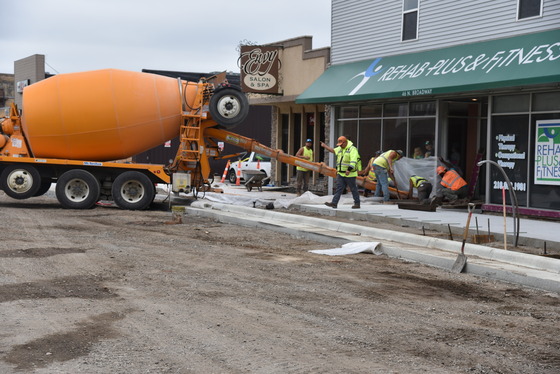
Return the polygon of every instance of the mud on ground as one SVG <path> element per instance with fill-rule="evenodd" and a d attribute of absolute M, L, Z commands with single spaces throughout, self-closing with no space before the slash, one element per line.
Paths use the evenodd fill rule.
<path fill-rule="evenodd" d="M 0 314 L 2 329 L 0 336 L 0 372 L 5 373 L 548 373 L 560 373 L 559 295 L 462 274 L 369 254 L 333 257 L 308 253 L 312 249 L 326 249 L 324 244 L 265 230 L 260 231 L 188 216 L 182 224 L 173 224 L 170 211 L 124 211 L 106 205 L 83 211 L 63 210 L 53 198 L 45 197 L 16 202 L 0 194 L 0 215 L 3 225 L 0 247 Z"/>

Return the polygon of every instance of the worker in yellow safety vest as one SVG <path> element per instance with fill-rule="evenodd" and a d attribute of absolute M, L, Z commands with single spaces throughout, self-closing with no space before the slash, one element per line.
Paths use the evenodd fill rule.
<path fill-rule="evenodd" d="M 375 155 L 370 159 L 365 169 L 362 170 L 357 173 L 361 176 L 365 176 L 367 181 L 374 183 L 377 183 L 377 178 L 375 172 L 374 173 L 373 163 L 376 157 L 377 157 L 384 152 L 381 151 L 376 151 Z M 364 191 L 364 197 L 368 197 L 370 190 L 366 188 Z"/>
<path fill-rule="evenodd" d="M 323 148 L 336 155 L 336 167 L 337 171 L 336 186 L 336 190 L 331 202 L 326 202 L 325 205 L 334 208 L 336 208 L 342 194 L 348 186 L 351 190 L 354 201 L 353 209 L 360 209 L 360 199 L 358 189 L 356 182 L 356 178 L 358 174 L 358 162 L 360 157 L 357 149 L 350 140 L 349 140 L 344 136 L 339 136 L 337 143 L 337 147 L 334 149 L 322 142 L 320 143 Z"/>
<path fill-rule="evenodd" d="M 413 195 L 414 188 L 417 188 L 417 193 L 418 201 L 423 204 L 430 204 L 431 202 L 429 198 L 433 188 L 432 184 L 426 178 L 415 175 L 412 175 L 409 179 L 409 187 L 408 198 L 411 199 Z"/>
<path fill-rule="evenodd" d="M 296 166 L 296 188 L 297 196 L 301 196 L 302 192 L 308 191 L 309 182 L 310 174 L 311 174 L 310 170 L 300 166 Z M 305 145 L 306 146 L 301 147 L 296 154 L 296 157 L 309 161 L 313 161 L 312 139 L 307 139 Z"/>
<path fill-rule="evenodd" d="M 388 150 L 375 159 L 373 163 L 375 173 L 377 177 L 377 185 L 374 196 L 379 197 L 383 192 L 383 202 L 387 204 L 390 200 L 389 189 L 389 178 L 395 179 L 394 174 L 394 162 L 395 162 L 403 157 L 403 150 Z"/>
<path fill-rule="evenodd" d="M 441 179 L 440 186 L 441 184 L 441 193 L 449 202 L 454 203 L 461 198 L 465 198 L 468 192 L 468 185 L 466 181 L 461 177 L 457 171 L 453 169 L 449 169 L 449 170 L 442 166 L 438 166 L 436 170 Z"/>

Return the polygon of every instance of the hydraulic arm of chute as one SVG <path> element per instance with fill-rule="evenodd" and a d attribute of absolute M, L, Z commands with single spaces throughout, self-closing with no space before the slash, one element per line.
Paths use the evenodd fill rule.
<path fill-rule="evenodd" d="M 213 139 L 235 145 L 248 151 L 257 153 L 277 160 L 280 162 L 295 166 L 299 166 L 326 176 L 336 178 L 337 173 L 335 168 L 330 167 L 321 162 L 312 162 L 285 153 L 281 150 L 269 148 L 253 139 L 225 130 L 213 127 L 204 128 L 204 137 Z M 364 177 L 358 175 L 357 180 L 358 185 L 371 190 L 375 190 L 376 184 L 368 180 Z M 407 192 L 399 191 L 391 187 L 390 192 L 396 195 L 400 195 L 400 198 L 406 198 Z"/>
<path fill-rule="evenodd" d="M 227 85 L 220 84 L 216 91 L 214 81 L 220 82 L 225 78 L 225 73 L 208 79 L 203 79 L 197 83 L 178 81 L 182 99 L 182 105 L 181 109 L 183 120 L 180 131 L 180 145 L 174 161 L 166 168 L 169 173 L 184 172 L 191 173 L 191 186 L 197 189 L 201 189 L 209 185 L 210 169 L 209 158 L 219 158 L 219 149 L 217 141 L 222 141 L 239 147 L 247 151 L 251 151 L 294 166 L 300 166 L 323 175 L 336 178 L 337 170 L 320 162 L 312 162 L 285 153 L 281 150 L 270 148 L 252 139 L 217 127 L 219 122 L 217 117 L 227 121 L 229 114 L 234 112 L 242 103 L 244 97 L 240 96 Z M 357 180 L 358 185 L 371 190 L 375 190 L 376 184 L 360 176 Z M 405 197 L 404 193 L 391 188 L 391 193 L 400 197 Z M 210 110 L 211 118 L 207 117 Z"/>

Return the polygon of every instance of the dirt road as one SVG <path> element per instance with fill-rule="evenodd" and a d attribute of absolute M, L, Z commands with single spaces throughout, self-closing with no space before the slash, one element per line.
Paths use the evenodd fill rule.
<path fill-rule="evenodd" d="M 430 373 L 560 373 L 560 305 L 558 295 L 400 261 L 383 256 L 361 255 L 331 257 L 307 252 L 312 249 L 326 249 L 325 244 L 295 238 L 275 232 L 260 231 L 199 219 L 172 225 L 171 213 L 161 210 L 136 212 L 101 206 L 85 211 L 63 210 L 51 196 L 15 202 L 0 193 L 0 218 L 3 224 L 0 246 L 0 316 L 2 323 L 0 338 L 0 373 Z"/>

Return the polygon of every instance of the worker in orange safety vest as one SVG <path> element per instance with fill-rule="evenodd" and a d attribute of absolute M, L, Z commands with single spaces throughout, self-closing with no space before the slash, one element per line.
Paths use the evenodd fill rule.
<path fill-rule="evenodd" d="M 454 203 L 459 199 L 467 197 L 468 189 L 468 185 L 466 181 L 460 176 L 456 170 L 452 169 L 448 170 L 442 166 L 438 166 L 436 170 L 441 179 L 440 186 L 441 184 L 441 193 L 449 202 Z"/>

